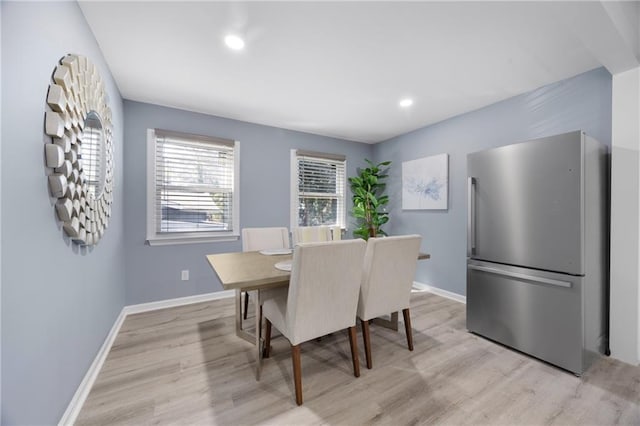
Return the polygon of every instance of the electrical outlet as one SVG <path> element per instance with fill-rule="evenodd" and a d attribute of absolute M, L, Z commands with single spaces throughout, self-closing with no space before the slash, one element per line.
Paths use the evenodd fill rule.
<path fill-rule="evenodd" d="M 189 279 L 189 270 L 182 270 L 181 275 L 181 280 L 186 281 L 190 280 Z"/>

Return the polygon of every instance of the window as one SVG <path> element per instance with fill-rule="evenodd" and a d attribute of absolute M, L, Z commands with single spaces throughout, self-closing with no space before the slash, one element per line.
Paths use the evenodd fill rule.
<path fill-rule="evenodd" d="M 299 150 L 292 150 L 291 164 L 291 229 L 301 226 L 336 225 L 345 228 L 346 184 L 346 161 L 344 156 L 311 152 Z"/>
<path fill-rule="evenodd" d="M 147 239 L 151 245 L 202 242 L 237 239 L 239 234 L 239 195 L 238 191 L 239 149 L 239 142 L 204 136 L 184 134 L 155 129 L 148 131 Z"/>

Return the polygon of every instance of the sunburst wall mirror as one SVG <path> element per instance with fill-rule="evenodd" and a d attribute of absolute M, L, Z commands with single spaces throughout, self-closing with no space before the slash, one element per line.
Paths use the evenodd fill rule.
<path fill-rule="evenodd" d="M 113 198 L 113 149 L 112 114 L 109 107 L 103 81 L 95 65 L 85 56 L 69 54 L 63 57 L 55 68 L 47 96 L 47 103 L 50 108 L 45 114 L 45 133 L 52 138 L 45 146 L 45 159 L 48 170 L 48 184 L 51 196 L 56 198 L 55 211 L 65 233 L 74 243 L 86 246 L 96 245 L 102 237 L 109 223 Z"/>

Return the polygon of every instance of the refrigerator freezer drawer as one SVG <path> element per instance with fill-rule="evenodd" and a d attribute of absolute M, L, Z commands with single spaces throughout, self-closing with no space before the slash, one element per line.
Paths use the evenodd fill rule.
<path fill-rule="evenodd" d="M 582 277 L 559 274 L 470 260 L 467 273 L 467 328 L 471 331 L 521 351 L 578 374 L 583 372 L 582 290 Z"/>

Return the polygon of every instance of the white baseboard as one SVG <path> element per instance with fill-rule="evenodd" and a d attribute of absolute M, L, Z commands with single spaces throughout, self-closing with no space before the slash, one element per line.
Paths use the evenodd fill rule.
<path fill-rule="evenodd" d="M 119 331 L 124 321 L 128 315 L 151 311 L 161 309 L 180 306 L 232 297 L 236 294 L 234 290 L 217 292 L 140 304 L 124 306 L 101 347 L 66 409 L 58 424 L 60 426 L 65 426 L 74 424 L 87 397 L 105 361 Z"/>
<path fill-rule="evenodd" d="M 432 293 L 455 301 L 466 304 L 466 296 L 465 296 L 432 286 L 427 284 L 414 281 L 412 291 L 419 292 L 423 292 L 423 291 Z"/>
<path fill-rule="evenodd" d="M 57 425 L 73 425 L 104 363 L 115 339 L 127 315 L 123 308 L 107 336 L 104 342 L 93 361 L 64 413 Z"/>
<path fill-rule="evenodd" d="M 209 301 L 233 297 L 234 297 L 235 293 L 233 289 L 224 291 L 209 293 L 198 295 L 177 298 L 158 301 L 126 306 L 123 309 L 127 315 L 174 307 Z"/>

